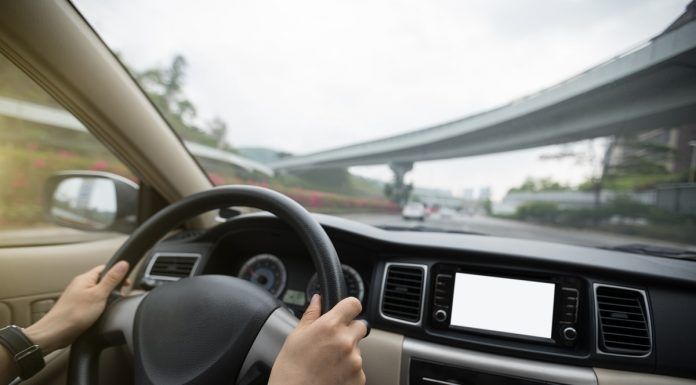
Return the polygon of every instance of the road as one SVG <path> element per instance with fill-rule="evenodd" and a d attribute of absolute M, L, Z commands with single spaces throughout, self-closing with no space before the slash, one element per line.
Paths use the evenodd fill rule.
<path fill-rule="evenodd" d="M 422 222 L 403 220 L 399 214 L 347 214 L 341 216 L 350 219 L 374 225 L 405 226 L 409 227 L 422 225 L 426 227 L 441 228 L 452 230 L 481 233 L 495 236 L 547 241 L 577 245 L 606 247 L 640 243 L 661 246 L 695 249 L 696 247 L 672 242 L 589 230 L 546 226 L 528 223 L 520 221 L 496 218 L 479 215 L 470 216 L 466 215 L 457 215 L 446 218 L 440 218 L 436 214 Z"/>
<path fill-rule="evenodd" d="M 519 221 L 495 218 L 478 215 L 471 216 L 465 215 L 459 215 L 448 218 L 441 218 L 435 215 L 423 222 L 403 220 L 400 215 L 392 214 L 346 214 L 342 217 L 374 225 L 383 225 L 412 227 L 421 225 L 428 227 L 479 233 L 504 237 L 546 241 L 586 246 L 615 246 L 639 243 L 696 250 L 696 246 L 610 233 L 587 230 L 545 226 L 527 223 Z M 35 244 L 38 239 L 44 244 L 53 244 L 96 240 L 114 236 L 114 233 L 92 232 L 83 232 L 62 227 L 48 227 L 17 230 L 0 230 L 0 246 L 19 246 Z"/>

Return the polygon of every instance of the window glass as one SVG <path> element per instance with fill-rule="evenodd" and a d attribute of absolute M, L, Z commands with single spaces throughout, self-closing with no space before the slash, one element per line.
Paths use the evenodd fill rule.
<path fill-rule="evenodd" d="M 44 183 L 49 176 L 57 172 L 68 170 L 89 170 L 110 172 L 134 180 L 133 174 L 111 153 L 72 115 L 63 108 L 50 96 L 4 56 L 0 55 L 0 246 L 23 244 L 56 243 L 105 236 L 97 233 L 87 233 L 55 226 L 47 222 L 43 216 L 42 199 Z"/>
<path fill-rule="evenodd" d="M 263 1 L 167 0 L 133 1 L 74 0 L 74 4 L 118 57 L 215 184 L 243 183 L 269 187 L 290 196 L 310 211 L 334 215 L 390 230 L 460 232 L 634 251 L 659 256 L 688 256 L 696 246 L 696 118 L 686 113 L 694 75 L 670 62 L 691 63 L 689 42 L 694 9 L 692 0 L 594 1 L 353 1 L 329 0 Z"/>

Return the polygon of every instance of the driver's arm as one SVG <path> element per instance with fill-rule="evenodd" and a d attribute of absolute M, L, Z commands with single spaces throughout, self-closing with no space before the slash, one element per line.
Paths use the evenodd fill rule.
<path fill-rule="evenodd" d="M 70 345 L 80 335 L 95 322 L 104 310 L 108 296 L 125 277 L 128 272 L 128 263 L 124 261 L 118 263 L 98 282 L 100 272 L 104 269 L 104 266 L 98 266 L 89 271 L 74 278 L 65 290 L 53 308 L 41 319 L 24 330 L 25 335 L 35 344 L 39 346 L 44 354 Z M 6 385 L 18 375 L 18 368 L 8 351 L 0 344 L 0 385 Z"/>

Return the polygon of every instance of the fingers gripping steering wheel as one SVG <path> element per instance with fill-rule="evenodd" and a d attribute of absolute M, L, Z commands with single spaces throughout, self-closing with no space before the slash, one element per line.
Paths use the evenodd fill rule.
<path fill-rule="evenodd" d="M 297 319 L 272 295 L 256 285 L 234 277 L 209 275 L 186 278 L 170 284 L 160 286 L 146 294 L 121 298 L 108 305 L 99 321 L 72 345 L 67 383 L 79 385 L 98 385 L 98 363 L 100 351 L 107 347 L 125 343 L 133 358 L 135 383 L 157 385 L 230 383 L 234 378 L 238 382 L 260 364 L 271 367 L 284 340 L 297 323 Z M 128 261 L 132 268 L 163 237 L 178 224 L 202 213 L 231 206 L 245 206 L 269 211 L 287 223 L 298 235 L 311 255 L 321 285 L 322 311 L 326 312 L 347 295 L 339 258 L 331 241 L 319 223 L 300 205 L 286 196 L 268 189 L 250 186 L 222 186 L 189 196 L 163 209 L 140 226 L 119 249 L 107 264 L 107 270 L 120 260 Z"/>

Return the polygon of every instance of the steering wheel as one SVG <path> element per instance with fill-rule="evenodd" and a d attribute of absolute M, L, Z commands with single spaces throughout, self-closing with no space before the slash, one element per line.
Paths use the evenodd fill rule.
<path fill-rule="evenodd" d="M 298 320 L 279 300 L 257 285 L 235 277 L 208 275 L 187 278 L 158 287 L 145 294 L 119 298 L 109 304 L 98 321 L 72 345 L 67 383 L 79 385 L 98 385 L 98 368 L 99 354 L 104 348 L 125 343 L 134 360 L 134 383 L 152 385 L 245 383 L 255 373 L 271 367 L 287 335 L 294 329 Z M 212 210 L 234 206 L 245 206 L 269 211 L 287 223 L 298 235 L 311 255 L 321 286 L 322 312 L 326 312 L 347 295 L 340 262 L 334 246 L 322 227 L 303 207 L 286 196 L 268 189 L 251 186 L 223 186 L 194 194 L 172 204 L 151 217 L 135 231 L 108 262 L 105 272 L 120 260 L 128 261 L 133 268 L 161 238 L 177 225 L 195 216 Z"/>

